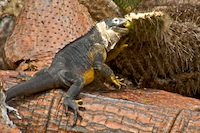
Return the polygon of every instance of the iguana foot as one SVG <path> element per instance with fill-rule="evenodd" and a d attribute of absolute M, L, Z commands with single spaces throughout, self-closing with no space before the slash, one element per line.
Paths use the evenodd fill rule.
<path fill-rule="evenodd" d="M 125 42 L 127 42 L 129 38 L 127 37 L 120 43 L 119 47 L 120 51 L 124 50 L 124 48 L 128 47 L 128 44 Z"/>
<path fill-rule="evenodd" d="M 66 97 L 64 100 L 64 104 L 66 108 L 66 114 L 68 110 L 68 106 L 69 107 L 74 110 L 74 122 L 72 126 L 75 126 L 77 121 L 78 115 L 80 116 L 79 112 L 78 111 L 79 104 L 75 101 L 77 100 L 73 100 L 70 98 Z"/>
<path fill-rule="evenodd" d="M 20 119 L 21 119 L 21 117 L 18 112 L 17 109 L 14 108 L 6 104 L 8 103 L 5 102 L 6 98 L 6 97 L 3 91 L 4 90 L 0 90 L 0 109 L 4 110 L 3 109 L 5 110 L 1 112 L 4 112 L 5 114 L 5 111 L 7 115 L 7 111 L 10 112 L 11 112 L 15 115 Z"/>
<path fill-rule="evenodd" d="M 18 112 L 18 110 L 10 106 L 6 105 L 6 109 L 7 107 L 8 112 L 12 112 L 18 119 L 22 119 Z"/>
<path fill-rule="evenodd" d="M 9 112 L 13 112 L 20 120 L 21 118 L 17 110 L 12 107 L 7 105 L 5 101 L 6 97 L 2 89 L 0 89 L 0 110 L 1 114 L 0 112 L 0 118 L 1 116 L 6 123 L 7 124 L 11 126 L 11 127 L 15 127 L 15 123 L 14 125 L 13 123 L 10 119 L 7 113 L 9 110 Z"/>
<path fill-rule="evenodd" d="M 80 108 L 84 108 L 85 110 L 85 106 L 83 105 L 81 104 L 83 104 L 83 100 L 81 99 L 77 100 L 74 101 L 76 102 L 78 107 Z"/>
<path fill-rule="evenodd" d="M 111 76 L 111 80 L 114 84 L 118 86 L 119 90 L 121 87 L 121 85 L 126 86 L 126 84 L 120 81 L 123 81 L 123 78 L 121 79 L 120 80 L 118 76 L 113 76 L 115 75 Z"/>

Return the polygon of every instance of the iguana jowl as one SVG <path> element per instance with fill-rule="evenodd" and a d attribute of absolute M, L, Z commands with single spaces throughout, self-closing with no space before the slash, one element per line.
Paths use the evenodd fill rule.
<path fill-rule="evenodd" d="M 74 110 L 74 122 L 76 123 L 78 112 L 78 104 L 73 100 L 80 92 L 84 85 L 86 85 L 93 81 L 94 77 L 94 69 L 99 71 L 108 78 L 110 78 L 112 82 L 119 86 L 121 85 L 120 81 L 116 78 L 112 70 L 104 63 L 107 56 L 107 52 L 113 49 L 122 36 L 127 34 L 128 30 L 125 26 L 128 22 L 128 20 L 123 18 L 109 18 L 96 24 L 88 33 L 67 45 L 56 54 L 54 58 L 50 67 L 42 70 L 37 73 L 33 78 L 28 81 L 22 83 L 9 89 L 6 93 L 6 102 L 13 98 L 18 96 L 36 93 L 39 92 L 54 88 L 63 87 L 67 88 L 70 86 L 65 97 L 64 101 L 64 105 L 68 108 L 68 106 Z"/>

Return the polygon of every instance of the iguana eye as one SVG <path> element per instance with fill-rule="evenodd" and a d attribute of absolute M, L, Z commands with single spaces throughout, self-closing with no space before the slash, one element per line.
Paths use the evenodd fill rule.
<path fill-rule="evenodd" d="M 118 18 L 115 18 L 111 21 L 115 24 L 119 24 L 120 22 Z"/>

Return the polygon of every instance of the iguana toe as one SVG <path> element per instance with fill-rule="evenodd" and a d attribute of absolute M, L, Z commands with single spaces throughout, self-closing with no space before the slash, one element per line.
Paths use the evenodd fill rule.
<path fill-rule="evenodd" d="M 126 84 L 122 82 L 120 82 L 124 79 L 119 79 L 119 77 L 117 76 L 111 76 L 111 81 L 116 85 L 117 85 L 120 90 L 121 86 L 121 85 L 126 86 Z"/>
<path fill-rule="evenodd" d="M 85 109 L 85 106 L 83 104 L 83 100 L 81 99 L 79 100 L 75 100 L 75 101 L 77 104 L 78 108 L 82 108 Z"/>

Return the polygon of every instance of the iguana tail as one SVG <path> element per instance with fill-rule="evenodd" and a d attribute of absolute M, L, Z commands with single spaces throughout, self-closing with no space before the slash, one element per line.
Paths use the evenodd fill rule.
<path fill-rule="evenodd" d="M 31 94 L 43 91 L 56 87 L 56 82 L 57 82 L 59 81 L 55 81 L 57 80 L 47 72 L 44 72 L 44 73 L 35 77 L 34 77 L 31 79 L 25 82 L 21 83 L 20 84 L 10 88 L 6 93 L 6 101 L 8 101 L 13 98 L 19 96 L 30 94 Z"/>

